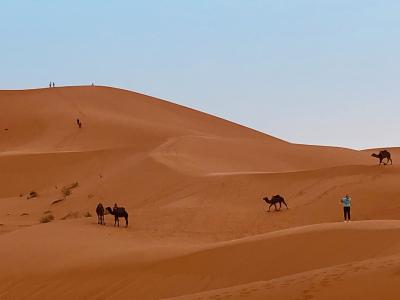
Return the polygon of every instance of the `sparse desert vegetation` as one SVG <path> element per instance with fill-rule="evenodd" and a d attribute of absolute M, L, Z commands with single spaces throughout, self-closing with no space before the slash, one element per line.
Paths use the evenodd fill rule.
<path fill-rule="evenodd" d="M 78 182 L 75 182 L 71 184 L 63 187 L 61 191 L 63 196 L 64 196 L 65 199 L 66 197 L 71 195 L 72 194 L 72 190 L 78 187 L 79 186 Z"/>
<path fill-rule="evenodd" d="M 47 214 L 43 216 L 42 216 L 39 221 L 41 222 L 39 223 L 48 223 L 54 220 L 56 218 L 51 214 Z"/>
<path fill-rule="evenodd" d="M 27 197 L 27 199 L 35 198 L 38 197 L 38 193 L 36 191 L 33 191 L 29 192 L 29 193 Z"/>
<path fill-rule="evenodd" d="M 51 203 L 53 205 L 60 203 L 65 200 L 65 198 L 61 198 L 61 199 L 56 200 Z"/>

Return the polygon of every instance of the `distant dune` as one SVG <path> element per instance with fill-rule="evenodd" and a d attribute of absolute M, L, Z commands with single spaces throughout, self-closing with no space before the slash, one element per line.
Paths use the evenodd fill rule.
<path fill-rule="evenodd" d="M 391 166 L 377 166 L 378 160 L 370 156 L 376 149 L 359 151 L 343 148 L 293 144 L 225 120 L 162 100 L 124 90 L 106 87 L 80 86 L 17 91 L 0 91 L 2 114 L 0 121 L 0 250 L 0 299 L 158 299 L 162 298 L 191 299 L 348 299 L 396 299 L 399 293 L 400 245 L 396 240 L 400 230 L 400 168 L 396 163 L 400 148 L 389 148 L 395 164 Z M 128 209 L 130 222 L 128 229 L 114 227 L 112 216 L 106 215 L 106 226 L 97 225 L 95 209 L 98 202 L 111 207 L 115 203 Z M 290 208 L 268 212 L 262 197 L 283 194 Z M 352 215 L 354 222 L 343 223 L 340 199 L 346 192 L 353 197 Z M 39 222 L 50 215 L 56 219 L 48 223 Z M 82 121 L 82 128 L 77 127 L 76 118 Z"/>

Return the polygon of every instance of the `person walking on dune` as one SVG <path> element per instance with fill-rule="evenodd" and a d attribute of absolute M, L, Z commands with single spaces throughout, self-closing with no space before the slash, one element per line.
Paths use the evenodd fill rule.
<path fill-rule="evenodd" d="M 351 198 L 347 193 L 341 200 L 341 202 L 343 206 L 344 218 L 344 222 L 346 222 L 350 221 L 351 217 L 350 216 Z"/>
<path fill-rule="evenodd" d="M 79 118 L 77 118 L 76 121 L 79 128 L 83 127 L 82 126 L 82 124 Z"/>

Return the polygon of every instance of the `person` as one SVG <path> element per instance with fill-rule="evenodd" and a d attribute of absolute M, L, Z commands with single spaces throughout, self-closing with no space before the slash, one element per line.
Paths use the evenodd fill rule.
<path fill-rule="evenodd" d="M 82 123 L 81 123 L 79 118 L 77 118 L 76 121 L 79 128 L 83 127 L 82 126 Z"/>
<path fill-rule="evenodd" d="M 346 222 L 350 221 L 351 217 L 350 216 L 351 198 L 347 193 L 341 200 L 342 205 L 343 203 L 344 218 L 344 222 Z"/>
<path fill-rule="evenodd" d="M 52 87 L 53 85 L 53 89 L 55 87 L 55 83 L 53 81 Z"/>
<path fill-rule="evenodd" d="M 52 86 L 52 82 L 49 82 L 49 88 L 53 87 Z"/>
<path fill-rule="evenodd" d="M 117 203 L 115 203 L 113 209 L 113 210 L 116 214 L 118 208 Z"/>

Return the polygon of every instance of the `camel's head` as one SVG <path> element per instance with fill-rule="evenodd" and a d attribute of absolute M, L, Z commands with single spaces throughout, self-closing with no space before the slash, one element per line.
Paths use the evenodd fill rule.
<path fill-rule="evenodd" d="M 111 207 L 106 207 L 106 212 L 110 213 L 111 214 L 112 214 L 112 210 Z"/>
<path fill-rule="evenodd" d="M 268 203 L 271 201 L 267 198 L 269 197 L 264 197 L 263 200 Z"/>
<path fill-rule="evenodd" d="M 370 155 L 373 157 L 379 157 L 377 154 L 373 153 Z"/>

